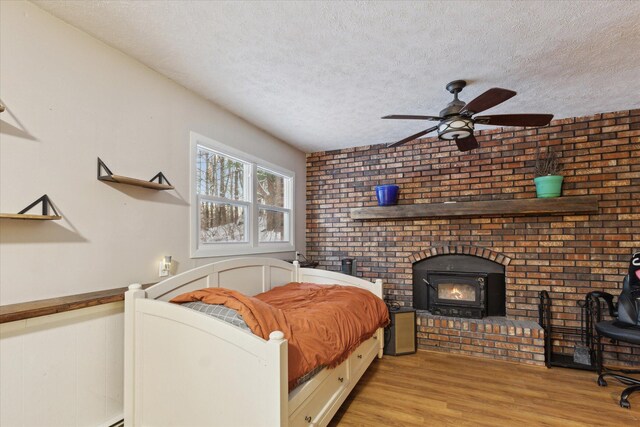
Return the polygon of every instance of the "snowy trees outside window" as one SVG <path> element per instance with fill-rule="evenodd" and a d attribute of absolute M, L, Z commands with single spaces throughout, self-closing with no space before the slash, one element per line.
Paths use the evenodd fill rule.
<path fill-rule="evenodd" d="M 198 143 L 195 147 L 195 198 L 198 208 L 197 250 L 205 248 L 215 251 L 229 252 L 229 248 L 233 247 L 236 253 L 269 252 L 292 249 L 293 174 L 284 172 L 259 161 L 252 160 L 250 156 L 245 157 L 234 154 L 228 154 L 214 147 Z"/>

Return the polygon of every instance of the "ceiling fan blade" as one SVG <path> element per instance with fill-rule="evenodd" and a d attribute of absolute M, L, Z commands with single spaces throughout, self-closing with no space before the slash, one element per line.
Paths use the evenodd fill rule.
<path fill-rule="evenodd" d="M 382 119 L 396 119 L 417 120 L 424 120 L 439 121 L 443 119 L 440 117 L 434 116 L 412 115 L 390 115 L 382 117 Z"/>
<path fill-rule="evenodd" d="M 479 144 L 473 134 L 467 137 L 460 139 L 455 139 L 456 145 L 457 145 L 459 150 L 463 152 L 471 150 L 479 147 Z"/>
<path fill-rule="evenodd" d="M 438 129 L 438 125 L 433 127 L 425 130 L 415 134 L 396 142 L 388 144 L 387 147 L 395 147 L 403 144 L 413 140 L 433 131 L 437 129 Z"/>
<path fill-rule="evenodd" d="M 474 114 L 481 112 L 500 104 L 511 98 L 517 94 L 515 91 L 499 88 L 491 88 L 468 103 L 462 108 L 461 112 L 470 112 Z"/>
<path fill-rule="evenodd" d="M 476 124 L 484 124 L 506 126 L 537 127 L 540 126 L 545 126 L 549 124 L 553 117 L 553 114 L 509 114 L 505 115 L 479 116 L 472 118 Z"/>

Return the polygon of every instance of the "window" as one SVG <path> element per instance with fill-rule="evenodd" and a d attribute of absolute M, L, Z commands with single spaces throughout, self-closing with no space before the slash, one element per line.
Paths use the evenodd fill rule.
<path fill-rule="evenodd" d="M 293 188 L 294 174 L 290 172 L 192 132 L 191 138 L 192 178 L 192 214 L 191 257 L 201 257 L 287 251 L 293 251 Z"/>
<path fill-rule="evenodd" d="M 289 241 L 291 207 L 290 202 L 291 198 L 290 193 L 290 178 L 259 166 L 257 168 L 257 192 L 259 237 L 259 242 L 280 242 Z"/>

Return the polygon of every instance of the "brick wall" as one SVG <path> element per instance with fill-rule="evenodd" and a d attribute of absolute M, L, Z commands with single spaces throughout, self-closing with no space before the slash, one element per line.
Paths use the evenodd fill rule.
<path fill-rule="evenodd" d="M 431 138 L 393 148 L 377 145 L 308 154 L 307 161 L 307 253 L 325 269 L 339 270 L 342 257 L 355 258 L 359 277 L 384 279 L 386 296 L 404 305 L 411 305 L 413 254 L 441 247 L 469 246 L 489 250 L 511 259 L 507 272 L 507 314 L 510 319 L 537 320 L 537 293 L 546 289 L 554 300 L 554 324 L 566 326 L 579 326 L 579 310 L 575 304 L 590 290 L 598 289 L 618 293 L 632 253 L 640 247 L 640 109 L 553 121 L 549 127 L 525 130 L 514 128 L 485 130 L 476 134 L 481 148 L 461 154 L 453 143 Z M 350 220 L 350 208 L 376 205 L 375 185 L 393 183 L 401 187 L 400 204 L 528 198 L 534 198 L 533 164 L 537 144 L 553 147 L 559 153 L 564 169 L 563 195 L 598 195 L 600 208 L 598 214 L 580 215 L 363 221 Z M 623 361 L 640 360 L 640 347 L 625 347 L 613 356 Z"/>

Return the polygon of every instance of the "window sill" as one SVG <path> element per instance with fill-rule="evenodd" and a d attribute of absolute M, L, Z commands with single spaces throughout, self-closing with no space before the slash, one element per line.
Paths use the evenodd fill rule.
<path fill-rule="evenodd" d="M 225 256 L 250 255 L 272 253 L 295 252 L 295 247 L 289 243 L 283 243 L 281 244 L 274 244 L 267 246 L 257 247 L 253 247 L 246 245 L 235 245 L 227 247 L 207 248 L 201 248 L 193 250 L 190 254 L 190 258 L 207 258 Z"/>

